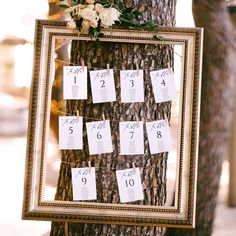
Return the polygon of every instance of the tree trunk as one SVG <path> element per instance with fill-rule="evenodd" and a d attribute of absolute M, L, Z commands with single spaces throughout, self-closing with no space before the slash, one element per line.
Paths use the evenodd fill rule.
<path fill-rule="evenodd" d="M 151 121 L 159 119 L 164 119 L 165 116 L 170 117 L 171 102 L 156 104 L 152 94 L 149 74 L 149 70 L 166 67 L 168 62 L 172 62 L 173 57 L 171 49 L 167 46 L 151 47 L 129 43 L 124 44 L 116 43 L 101 43 L 97 49 L 95 42 L 72 41 L 71 59 L 73 63 L 79 64 L 82 57 L 87 65 L 93 68 L 105 68 L 108 62 L 115 72 L 116 90 L 119 91 L 119 74 L 116 70 L 121 68 L 128 69 L 132 69 L 136 68 L 136 63 L 139 63 L 140 68 L 144 69 L 145 85 L 145 103 L 125 104 L 120 103 L 120 98 L 117 93 L 117 102 L 97 104 L 92 104 L 92 98 L 90 92 L 87 101 L 67 101 L 67 113 L 75 115 L 78 108 L 81 116 L 92 117 L 101 119 L 103 113 L 111 121 L 112 137 L 114 151 L 112 154 L 89 156 L 86 136 L 84 139 L 84 146 L 82 152 L 74 151 L 63 151 L 62 156 L 62 161 L 76 163 L 80 165 L 86 166 L 89 159 L 96 168 L 96 172 L 97 186 L 97 202 L 115 203 L 119 203 L 119 197 L 116 178 L 114 169 L 123 169 L 131 167 L 134 161 L 138 167 L 142 167 L 141 172 L 142 181 L 146 186 L 144 193 L 144 199 L 131 204 L 160 205 L 164 205 L 166 198 L 166 181 L 167 153 L 155 155 L 149 155 L 147 140 L 145 143 L 145 154 L 137 156 L 123 156 L 119 155 L 119 121 L 129 121 L 136 120 Z M 150 235 L 162 235 L 162 229 L 153 227 L 141 227 L 129 226 L 105 225 L 52 222 L 51 236 L 62 235 Z M 144 20 L 154 19 L 159 25 L 168 26 L 173 26 L 175 23 L 175 0 L 171 0 L 159 1 L 139 0 L 133 1 L 130 0 L 126 1 L 120 1 L 128 7 L 134 6 L 144 13 Z M 58 181 L 57 191 L 55 199 L 60 200 L 72 200 L 71 175 L 70 164 L 62 163 L 60 169 L 60 175 Z M 158 187 L 152 185 L 157 179 Z M 151 171 L 154 167 L 156 171 Z"/>
<path fill-rule="evenodd" d="M 235 56 L 236 54 L 234 29 L 231 23 L 227 7 L 226 2 L 222 0 L 193 0 L 193 12 L 196 26 L 204 27 L 204 43 L 203 62 L 202 85 L 201 113 L 200 128 L 200 137 L 199 158 L 197 192 L 196 230 L 190 230 L 173 229 L 168 231 L 168 235 L 172 236 L 177 235 L 198 235 L 200 236 L 211 235 L 217 199 L 222 162 L 226 155 L 227 151 L 227 146 L 233 113 L 235 88 L 235 81 L 236 69 Z"/>

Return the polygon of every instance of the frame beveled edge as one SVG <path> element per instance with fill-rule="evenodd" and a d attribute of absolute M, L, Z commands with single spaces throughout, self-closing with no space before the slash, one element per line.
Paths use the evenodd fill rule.
<path fill-rule="evenodd" d="M 93 216 L 81 216 L 75 215 L 68 219 L 68 214 L 65 213 L 53 214 L 47 211 L 45 206 L 45 212 L 30 210 L 30 199 L 32 180 L 32 166 L 29 165 L 32 152 L 34 148 L 35 138 L 31 131 L 34 131 L 36 119 L 37 101 L 39 72 L 38 67 L 40 64 L 40 45 L 42 38 L 43 27 L 64 27 L 66 22 L 58 22 L 37 20 L 36 32 L 37 36 L 35 39 L 34 62 L 35 69 L 33 75 L 33 81 L 31 87 L 31 93 L 29 117 L 27 152 L 25 175 L 25 185 L 23 209 L 23 219 L 40 219 L 56 221 L 75 221 L 97 223 L 108 223 L 127 224 L 150 225 L 157 226 L 190 227 L 194 226 L 194 218 L 195 204 L 192 200 L 196 198 L 196 183 L 197 161 L 197 149 L 196 144 L 198 144 L 199 117 L 200 95 L 201 60 L 200 60 L 202 52 L 202 29 L 198 28 L 175 28 L 174 27 L 174 32 L 185 33 L 190 33 L 196 35 L 196 46 L 194 62 L 195 67 L 194 70 L 194 93 L 193 95 L 195 107 L 199 109 L 193 109 L 193 121 L 192 126 L 193 132 L 191 146 L 192 155 L 196 157 L 191 159 L 190 172 L 192 173 L 190 176 L 190 189 L 189 198 L 190 208 L 187 219 L 182 221 L 181 220 L 173 221 L 159 219 L 155 223 L 151 223 L 150 219 L 146 218 L 141 219 L 123 220 L 117 218 L 117 222 L 109 221 L 109 216 L 107 217 L 103 216 L 102 221 L 99 217 Z M 163 27 L 158 30 L 170 32 L 173 28 Z M 127 32 L 127 30 L 121 30 L 119 31 Z M 42 205 L 40 208 L 44 208 Z"/>

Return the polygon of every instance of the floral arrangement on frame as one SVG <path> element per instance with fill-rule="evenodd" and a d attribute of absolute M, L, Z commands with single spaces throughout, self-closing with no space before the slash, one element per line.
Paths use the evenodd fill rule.
<path fill-rule="evenodd" d="M 69 13 L 71 17 L 71 21 L 67 22 L 67 27 L 71 29 L 77 29 L 81 32 L 88 32 L 91 37 L 99 38 L 103 36 L 101 29 L 104 28 L 108 28 L 112 29 L 113 25 L 116 25 L 125 28 L 138 28 L 143 29 L 150 30 L 154 29 L 157 25 L 154 21 L 150 20 L 151 21 L 142 22 L 142 18 L 143 14 L 131 7 L 127 8 L 121 3 L 117 0 L 116 2 L 107 0 L 61 0 L 57 5 Z"/>

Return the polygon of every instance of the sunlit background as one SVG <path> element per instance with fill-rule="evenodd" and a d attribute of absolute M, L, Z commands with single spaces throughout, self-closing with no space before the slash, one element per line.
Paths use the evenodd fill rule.
<path fill-rule="evenodd" d="M 50 222 L 32 221 L 21 221 L 21 213 L 23 194 L 26 141 L 27 120 L 29 97 L 29 90 L 31 81 L 31 77 L 33 57 L 33 47 L 35 19 L 44 19 L 48 17 L 48 2 L 45 0 L 20 0 L 22 1 L 13 0 L 11 1 L 2 1 L 0 11 L 0 156 L 1 160 L 0 171 L 0 184 L 1 188 L 0 201 L 0 235 L 3 236 L 29 236 L 36 236 L 49 235 L 50 227 Z M 194 26 L 191 10 L 191 0 L 177 0 L 177 26 L 183 26 L 190 27 Z M 227 209 L 220 207 L 221 214 L 217 214 L 216 223 L 214 230 L 214 235 L 235 235 L 233 234 L 222 234 L 219 232 L 225 232 L 220 219 L 223 210 Z M 220 195 L 225 199 L 228 180 L 227 169 L 227 162 L 225 162 Z M 227 210 L 228 218 L 230 218 L 230 211 Z M 226 228 L 230 228 L 230 223 L 228 223 Z M 235 227 L 233 222 L 231 227 Z"/>

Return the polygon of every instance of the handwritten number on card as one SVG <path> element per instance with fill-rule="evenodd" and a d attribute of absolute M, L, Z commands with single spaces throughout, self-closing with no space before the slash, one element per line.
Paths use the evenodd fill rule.
<path fill-rule="evenodd" d="M 132 179 L 127 180 L 126 178 L 125 183 L 126 187 L 130 187 L 129 186 L 133 187 L 134 185 L 134 180 Z"/>
<path fill-rule="evenodd" d="M 134 86 L 134 80 L 130 80 L 131 84 L 131 88 L 135 87 Z"/>
<path fill-rule="evenodd" d="M 100 80 L 101 86 L 101 88 L 105 88 L 105 80 Z"/>
<path fill-rule="evenodd" d="M 84 186 L 85 184 L 86 186 L 87 180 L 84 176 L 81 180 Z"/>
<path fill-rule="evenodd" d="M 166 83 L 164 79 L 163 79 L 161 83 L 163 86 L 166 86 Z"/>
<path fill-rule="evenodd" d="M 97 134 L 97 139 L 102 139 L 102 136 L 99 131 Z"/>
<path fill-rule="evenodd" d="M 73 132 L 73 127 L 69 127 L 69 134 L 72 134 Z"/>
<path fill-rule="evenodd" d="M 130 139 L 133 139 L 134 135 L 134 131 L 130 131 L 131 136 Z"/>
<path fill-rule="evenodd" d="M 158 139 L 162 138 L 162 136 L 161 131 L 157 131 L 157 137 Z"/>

